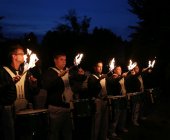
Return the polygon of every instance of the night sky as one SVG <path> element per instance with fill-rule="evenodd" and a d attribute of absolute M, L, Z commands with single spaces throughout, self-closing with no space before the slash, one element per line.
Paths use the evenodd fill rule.
<path fill-rule="evenodd" d="M 133 31 L 127 27 L 130 25 L 135 25 L 138 20 L 137 17 L 128 11 L 130 7 L 129 6 L 127 0 L 70 0 L 27 0 L 29 1 L 21 0 L 0 0 L 0 15 L 5 17 L 1 22 L 0 24 L 3 28 L 3 33 L 7 36 L 12 36 L 16 34 L 20 35 L 26 33 L 33 32 L 37 35 L 43 36 L 47 31 L 51 30 L 59 24 L 62 23 L 66 23 L 61 17 L 67 15 L 70 9 L 74 9 L 76 12 L 78 17 L 82 17 L 84 16 L 91 17 L 91 23 L 90 27 L 91 31 L 95 26 L 99 27 L 111 29 L 115 33 L 120 36 L 124 39 L 128 39 L 128 35 Z"/>

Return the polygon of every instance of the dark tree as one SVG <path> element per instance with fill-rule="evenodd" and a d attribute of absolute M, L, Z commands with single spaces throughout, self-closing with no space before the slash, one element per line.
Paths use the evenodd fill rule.
<path fill-rule="evenodd" d="M 162 81 L 159 83 L 165 83 L 162 85 L 163 89 L 166 89 L 166 85 L 170 79 L 170 76 L 168 79 L 167 76 L 169 72 L 169 70 L 170 62 L 168 61 L 170 57 L 170 55 L 167 55 L 168 50 L 170 45 L 169 41 L 170 39 L 170 9 L 169 0 L 157 0 L 159 1 L 151 0 L 128 0 L 128 2 L 131 7 L 130 11 L 134 14 L 139 18 L 139 21 L 137 26 L 131 26 L 132 29 L 134 29 L 134 33 L 130 36 L 132 37 L 131 44 L 131 49 L 128 51 L 130 52 L 138 57 L 138 59 L 143 60 L 156 57 L 156 68 L 158 73 L 157 74 L 159 81 Z"/>
<path fill-rule="evenodd" d="M 90 23 L 91 19 L 90 17 L 84 16 L 82 21 L 81 24 L 81 28 L 83 33 L 88 33 L 88 28 L 90 27 Z"/>
<path fill-rule="evenodd" d="M 61 18 L 64 19 L 66 23 L 64 23 L 57 25 L 58 26 L 54 29 L 57 31 L 66 32 L 70 31 L 76 33 L 88 33 L 88 28 L 89 30 L 91 18 L 86 16 L 85 16 L 82 18 L 78 17 L 76 11 L 74 9 L 70 9 L 72 10 L 69 10 L 67 14 L 63 17 Z"/>
<path fill-rule="evenodd" d="M 68 14 L 64 16 L 64 19 L 70 23 L 71 25 L 72 31 L 77 32 L 77 33 L 80 32 L 80 27 L 81 29 L 80 23 L 79 25 L 77 14 L 75 10 L 72 9 L 68 11 Z"/>
<path fill-rule="evenodd" d="M 134 29 L 134 33 L 131 35 L 133 44 L 137 47 L 141 48 L 140 53 L 141 55 L 141 50 L 145 51 L 145 55 L 154 54 L 155 56 L 162 57 L 160 56 L 159 56 L 160 50 L 163 54 L 164 53 L 166 52 L 169 45 L 170 35 L 169 37 L 170 31 L 170 5 L 168 4 L 168 0 L 157 1 L 153 0 L 128 0 L 128 2 L 131 7 L 130 11 L 134 14 L 139 18 L 139 21 L 137 26 L 131 26 L 132 29 Z M 147 53 L 148 50 L 148 54 Z"/>
<path fill-rule="evenodd" d="M 114 57 L 115 57 L 119 58 L 117 60 L 121 61 L 123 64 L 124 56 L 124 51 L 125 45 L 123 42 L 122 38 L 113 33 L 112 31 L 106 28 L 97 28 L 99 27 L 94 28 L 92 33 L 88 32 L 88 30 L 90 26 L 91 18 L 86 16 L 81 17 L 76 14 L 75 10 L 70 10 L 67 15 L 64 16 L 65 23 L 64 23 L 57 25 L 55 29 L 51 31 L 47 32 L 43 39 L 42 45 L 44 55 L 43 56 L 43 62 L 44 67 L 47 67 L 47 65 L 52 65 L 48 62 L 52 62 L 54 61 L 50 59 L 54 52 L 59 51 L 66 52 L 68 59 L 67 58 L 68 65 L 72 65 L 73 61 L 73 56 L 74 58 L 77 53 L 81 52 L 85 54 L 84 61 L 80 64 L 83 64 L 87 69 L 92 67 L 93 61 L 97 60 L 95 59 L 100 59 L 106 62 L 106 66 L 107 65 L 109 60 Z"/>
<path fill-rule="evenodd" d="M 0 39 L 3 38 L 2 26 L 0 24 Z M 3 18 L 4 20 L 4 16 L 0 16 L 0 22 Z"/>

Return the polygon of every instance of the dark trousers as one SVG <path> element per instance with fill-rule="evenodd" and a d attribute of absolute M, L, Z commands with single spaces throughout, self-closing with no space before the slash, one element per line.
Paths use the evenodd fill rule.
<path fill-rule="evenodd" d="M 96 99 L 95 103 L 96 105 L 96 111 L 94 115 L 94 123 L 92 127 L 92 140 L 105 140 L 107 138 L 108 128 L 108 110 L 107 101 L 100 99 Z"/>
<path fill-rule="evenodd" d="M 50 117 L 50 130 L 49 134 L 50 140 L 72 140 L 72 124 L 70 112 L 70 109 L 68 108 L 59 107 L 50 105 L 49 104 L 48 109 Z"/>
<path fill-rule="evenodd" d="M 86 117 L 79 117 L 73 118 L 74 125 L 73 134 L 73 140 L 91 140 L 92 131 L 91 127 L 92 129 L 92 122 L 94 118 L 94 116 L 88 116 Z"/>
<path fill-rule="evenodd" d="M 13 107 L 11 106 L 6 106 L 2 107 L 1 105 L 0 114 L 0 140 L 14 140 L 15 138 L 14 122 Z"/>
<path fill-rule="evenodd" d="M 111 101 L 111 110 L 110 114 L 111 113 L 109 127 L 110 127 L 109 130 L 109 134 L 116 133 L 116 130 L 120 130 L 120 131 L 126 128 L 127 111 L 127 108 L 128 102 L 126 98 L 118 98 Z"/>

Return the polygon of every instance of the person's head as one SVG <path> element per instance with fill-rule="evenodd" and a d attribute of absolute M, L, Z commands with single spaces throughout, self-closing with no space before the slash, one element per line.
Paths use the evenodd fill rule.
<path fill-rule="evenodd" d="M 18 65 L 22 64 L 23 62 L 24 64 L 24 56 L 25 52 L 24 54 L 24 48 L 22 44 L 19 42 L 15 41 L 11 43 L 9 47 L 10 47 L 9 50 L 9 54 L 8 55 L 10 60 L 9 60 L 11 64 L 13 63 L 14 65 L 14 63 Z"/>
<path fill-rule="evenodd" d="M 122 70 L 121 66 L 116 66 L 114 69 L 114 73 L 118 75 L 121 75 L 122 74 Z"/>
<path fill-rule="evenodd" d="M 140 70 L 138 65 L 137 65 L 131 70 L 131 74 L 134 75 L 138 73 L 139 73 Z"/>
<path fill-rule="evenodd" d="M 64 53 L 58 53 L 54 55 L 54 62 L 55 66 L 59 69 L 64 69 L 66 65 L 66 54 Z"/>
<path fill-rule="evenodd" d="M 103 62 L 101 61 L 97 61 L 94 66 L 94 72 L 100 74 L 102 73 L 103 67 Z"/>

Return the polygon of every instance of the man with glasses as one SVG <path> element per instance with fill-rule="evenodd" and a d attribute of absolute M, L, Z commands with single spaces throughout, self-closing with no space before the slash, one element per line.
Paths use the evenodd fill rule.
<path fill-rule="evenodd" d="M 28 105 L 32 98 L 32 95 L 37 93 L 38 89 L 36 85 L 36 80 L 33 76 L 29 74 L 29 72 L 22 74 L 23 72 L 23 68 L 21 67 L 24 62 L 24 50 L 22 45 L 19 41 L 15 40 L 16 41 L 12 41 L 8 42 L 9 51 L 8 55 L 9 59 L 9 64 L 0 68 L 0 139 L 5 140 L 13 140 L 15 139 L 14 120 L 14 113 L 15 111 L 19 111 L 28 107 Z"/>

